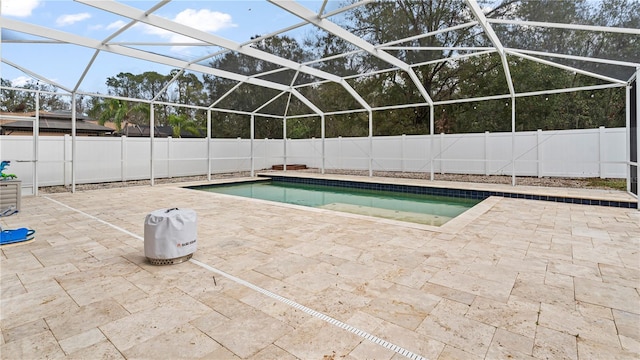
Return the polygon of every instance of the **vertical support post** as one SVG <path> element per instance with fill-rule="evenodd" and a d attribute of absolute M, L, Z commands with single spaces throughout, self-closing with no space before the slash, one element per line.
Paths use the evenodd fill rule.
<path fill-rule="evenodd" d="M 207 132 L 206 136 L 207 146 L 207 180 L 211 182 L 211 169 L 212 171 L 211 162 L 211 111 L 209 108 L 207 111 Z"/>
<path fill-rule="evenodd" d="M 369 177 L 373 177 L 373 118 L 372 111 L 368 109 L 369 121 L 369 132 L 368 136 L 369 140 Z"/>
<path fill-rule="evenodd" d="M 638 200 L 636 204 L 636 208 L 640 211 L 640 182 L 638 178 L 640 174 L 640 147 L 638 143 L 640 140 L 640 106 L 637 105 L 640 104 L 640 91 L 638 91 L 638 77 L 640 74 L 640 66 L 636 70 L 636 77 L 634 81 L 635 84 L 636 96 L 635 104 L 636 112 L 635 116 L 636 120 L 636 176 L 635 180 L 636 196 L 636 200 Z"/>
<path fill-rule="evenodd" d="M 625 136 L 626 140 L 626 154 L 625 158 L 626 166 L 626 174 L 627 192 L 630 193 L 631 191 L 631 180 L 632 182 L 631 171 L 632 167 L 631 160 L 631 142 L 630 144 L 631 136 L 631 86 L 626 86 L 626 102 L 625 106 L 626 110 L 626 122 L 625 126 L 626 132 Z"/>
<path fill-rule="evenodd" d="M 512 106 L 512 114 L 511 118 L 512 126 L 512 186 L 516 186 L 516 165 L 515 163 L 516 159 L 515 150 L 516 144 L 515 140 L 516 130 L 516 113 L 515 109 L 516 103 L 516 98 L 512 96 L 511 100 Z"/>
<path fill-rule="evenodd" d="M 604 138 L 604 133 L 605 127 L 600 125 L 599 129 L 598 138 L 598 146 L 599 152 L 598 154 L 599 176 L 602 180 L 603 179 L 605 178 L 604 171 L 605 173 L 604 166 L 605 155 Z"/>
<path fill-rule="evenodd" d="M 65 186 L 66 187 L 68 183 L 67 178 L 67 161 L 68 155 L 67 150 L 67 146 L 69 139 L 69 134 L 65 134 L 63 137 L 63 186 Z"/>
<path fill-rule="evenodd" d="M 75 101 L 75 93 L 72 96 L 72 106 L 71 131 L 72 131 L 71 135 L 72 139 L 71 146 L 71 179 L 72 193 L 76 193 L 76 180 L 77 158 L 77 132 L 76 119 L 75 108 L 76 110 Z"/>
<path fill-rule="evenodd" d="M 154 130 L 155 125 L 154 116 L 154 107 L 153 103 L 149 103 L 150 109 L 150 182 L 151 186 L 154 186 Z"/>
<path fill-rule="evenodd" d="M 636 191 L 635 195 L 637 200 L 637 210 L 640 211 L 640 183 L 639 179 L 640 171 L 640 111 L 639 105 L 640 103 L 640 92 L 638 89 L 638 78 L 640 75 L 640 66 L 636 70 L 635 78 L 634 82 L 636 98 L 635 101 L 635 108 L 636 130 L 636 134 L 635 136 L 636 142 L 635 146 L 636 150 L 635 159 L 636 157 L 636 168 L 635 187 Z"/>
<path fill-rule="evenodd" d="M 284 148 L 283 165 L 283 171 L 287 172 L 287 118 L 283 116 L 283 144 Z"/>
<path fill-rule="evenodd" d="M 38 196 L 38 172 L 39 150 L 39 131 L 40 109 L 40 93 L 39 90 L 36 94 L 36 117 L 33 128 L 34 136 L 33 147 L 34 160 L 33 165 L 33 177 L 32 192 L 34 196 Z M 72 120 L 73 124 L 72 130 L 75 135 L 75 128 L 73 125 L 75 125 L 75 116 L 72 112 Z M 72 98 L 75 99 L 75 96 Z"/>
<path fill-rule="evenodd" d="M 543 155 L 542 140 L 542 136 L 543 134 L 541 129 L 537 129 L 536 137 L 537 153 L 537 177 L 542 179 L 543 175 Z"/>
<path fill-rule="evenodd" d="M 343 168 L 343 161 L 342 142 L 342 136 L 339 136 L 338 139 L 338 160 L 339 160 L 338 164 L 340 169 L 342 170 Z"/>
<path fill-rule="evenodd" d="M 126 181 L 126 156 L 127 158 L 126 149 L 126 142 L 127 138 L 124 134 L 121 137 L 121 157 L 120 161 L 121 165 L 121 181 L 124 182 Z"/>
<path fill-rule="evenodd" d="M 322 146 L 321 154 L 322 158 L 321 165 L 321 173 L 324 174 L 325 172 L 325 156 L 326 158 L 325 149 L 325 117 L 324 112 L 321 116 L 321 139 L 322 143 L 321 148 Z"/>
<path fill-rule="evenodd" d="M 401 160 L 401 172 L 405 172 L 405 163 L 404 159 L 405 155 L 405 149 L 406 143 L 405 145 L 406 139 L 406 134 L 402 134 L 401 139 L 401 157 L 400 162 Z"/>
<path fill-rule="evenodd" d="M 484 175 L 487 176 L 489 175 L 489 166 L 490 162 L 489 157 L 489 131 L 485 131 L 484 136 Z"/>
<path fill-rule="evenodd" d="M 440 162 L 440 173 L 443 174 L 445 173 L 444 168 L 444 163 L 442 159 L 443 154 L 444 150 L 444 135 L 446 135 L 442 132 L 441 132 L 439 137 L 440 139 L 440 148 L 439 152 Z"/>
<path fill-rule="evenodd" d="M 429 107 L 430 111 L 430 123 L 429 127 L 430 131 L 429 136 L 430 134 L 430 180 L 433 181 L 435 177 L 434 174 L 434 168 L 435 148 L 435 144 L 434 121 L 434 105 L 430 105 Z"/>
<path fill-rule="evenodd" d="M 250 177 L 254 177 L 255 173 L 254 154 L 254 148 L 255 126 L 255 118 L 254 114 L 251 114 L 250 121 L 250 167 Z"/>
<path fill-rule="evenodd" d="M 172 177 L 171 172 L 171 152 L 172 140 L 172 136 L 168 136 L 167 139 L 167 160 L 166 158 L 167 166 L 167 177 L 170 178 Z"/>

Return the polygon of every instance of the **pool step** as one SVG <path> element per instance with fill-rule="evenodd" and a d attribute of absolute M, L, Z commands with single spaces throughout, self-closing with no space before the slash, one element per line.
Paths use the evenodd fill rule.
<path fill-rule="evenodd" d="M 418 213 L 403 211 L 378 208 L 366 206 L 341 203 L 333 203 L 321 206 L 319 208 L 356 214 L 378 217 L 400 221 L 411 222 L 435 226 L 440 226 L 453 218 L 450 217 L 437 215 Z"/>

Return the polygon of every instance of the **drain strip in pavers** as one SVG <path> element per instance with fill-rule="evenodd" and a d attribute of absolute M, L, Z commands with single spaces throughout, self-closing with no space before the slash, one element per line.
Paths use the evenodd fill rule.
<path fill-rule="evenodd" d="M 188 261 L 196 265 L 225 277 L 232 281 L 249 288 L 304 312 L 308 314 L 359 336 L 363 338 L 413 360 L 426 360 L 425 358 L 399 346 L 382 339 L 362 330 L 356 328 L 343 322 L 279 295 L 239 278 L 192 258 Z M 144 240 L 144 238 L 125 229 L 94 216 L 72 207 L 54 199 L 45 196 L 45 198 L 59 205 L 81 214 L 113 228 L 128 235 L 140 240 Z"/>

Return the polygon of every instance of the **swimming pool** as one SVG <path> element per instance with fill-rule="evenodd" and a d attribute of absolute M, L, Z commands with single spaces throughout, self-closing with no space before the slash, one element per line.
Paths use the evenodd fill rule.
<path fill-rule="evenodd" d="M 298 205 L 369 216 L 435 226 L 440 226 L 469 209 L 481 201 L 480 199 L 470 199 L 376 190 L 305 184 L 276 181 L 256 181 L 217 185 L 198 186 L 193 189 L 217 193 Z"/>

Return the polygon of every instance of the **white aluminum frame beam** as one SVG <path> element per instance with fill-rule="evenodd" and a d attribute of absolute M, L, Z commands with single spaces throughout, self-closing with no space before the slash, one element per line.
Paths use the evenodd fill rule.
<path fill-rule="evenodd" d="M 583 56 L 570 55 L 557 53 L 552 53 L 540 51 L 520 49 L 516 48 L 505 48 L 505 51 L 512 53 L 518 53 L 530 55 L 543 56 L 573 60 L 598 63 L 621 66 L 631 67 L 635 68 L 640 66 L 640 62 L 633 62 L 614 60 L 600 58 L 596 58 Z"/>
<path fill-rule="evenodd" d="M 298 17 L 360 48 L 379 59 L 397 67 L 407 72 L 414 84 L 428 103 L 432 103 L 432 99 L 413 70 L 408 64 L 397 58 L 377 48 L 368 42 L 356 36 L 350 32 L 330 21 L 326 19 L 318 17 L 316 13 L 297 3 L 292 1 L 282 0 L 268 0 L 269 2 Z"/>
<path fill-rule="evenodd" d="M 514 95 L 515 91 L 507 59 L 505 50 L 500 40 L 488 21 L 482 10 L 476 0 L 465 0 L 472 13 L 479 22 L 485 33 L 500 55 L 501 56 L 503 68 L 510 93 L 510 94 Z"/>
<path fill-rule="evenodd" d="M 211 45 L 223 47 L 227 49 L 235 51 L 242 54 L 273 63 L 279 66 L 305 73 L 317 77 L 339 83 L 362 105 L 366 104 L 350 85 L 343 81 L 339 76 L 295 62 L 249 46 L 243 46 L 233 41 L 169 20 L 114 1 L 101 1 L 75 0 L 81 3 L 143 23 L 194 39 L 198 40 Z"/>
<path fill-rule="evenodd" d="M 510 20 L 504 19 L 487 19 L 488 23 L 503 24 L 523 26 L 531 26 L 538 27 L 555 28 L 575 30 L 593 31 L 600 32 L 621 33 L 635 35 L 640 35 L 640 29 L 634 28 L 611 27 L 574 24 L 557 23 L 533 21 Z"/>
<path fill-rule="evenodd" d="M 34 78 L 61 89 L 66 91 L 70 94 L 74 91 L 45 77 L 41 75 L 27 69 L 19 65 L 8 60 L 3 57 L 1 61 L 29 75 Z M 23 90 L 25 89 L 20 89 Z"/>
<path fill-rule="evenodd" d="M 532 56 L 524 54 L 517 52 L 508 51 L 508 53 L 519 57 L 558 68 L 569 71 L 575 72 L 583 75 L 592 77 L 614 83 L 626 84 L 626 81 L 617 79 L 602 75 L 587 71 L 564 65 L 551 61 L 542 59 Z"/>
<path fill-rule="evenodd" d="M 181 60 L 136 49 L 115 45 L 108 45 L 104 44 L 100 41 L 32 24 L 26 23 L 2 17 L 3 27 L 15 31 L 56 40 L 66 43 L 108 52 L 120 55 L 178 68 L 183 68 L 201 73 L 220 77 L 264 87 L 283 91 L 288 89 L 288 86 L 260 79 L 251 78 L 244 75 L 191 63 Z M 7 62 L 4 58 L 2 62 Z"/>

